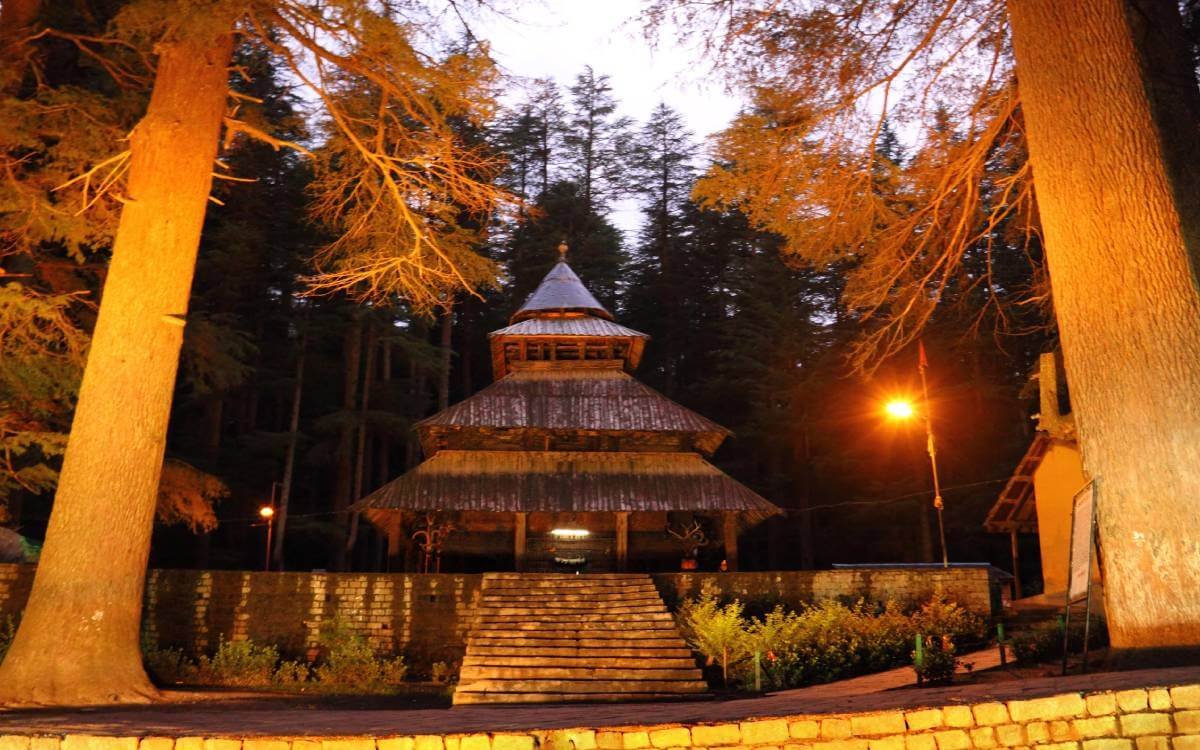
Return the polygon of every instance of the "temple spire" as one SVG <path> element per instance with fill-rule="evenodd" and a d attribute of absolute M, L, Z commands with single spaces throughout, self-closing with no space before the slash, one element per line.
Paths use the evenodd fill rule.
<path fill-rule="evenodd" d="M 565 258 L 568 251 L 569 247 L 565 239 L 559 243 L 557 249 L 559 254 L 559 258 L 560 262 L 565 262 Z"/>

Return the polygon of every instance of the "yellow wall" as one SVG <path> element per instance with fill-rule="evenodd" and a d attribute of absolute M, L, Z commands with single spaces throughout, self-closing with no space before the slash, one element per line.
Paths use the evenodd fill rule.
<path fill-rule="evenodd" d="M 1080 453 L 1076 444 L 1054 440 L 1034 474 L 1034 482 L 1044 588 L 1046 594 L 1061 592 L 1066 590 L 1072 503 L 1073 497 L 1085 484 Z"/>

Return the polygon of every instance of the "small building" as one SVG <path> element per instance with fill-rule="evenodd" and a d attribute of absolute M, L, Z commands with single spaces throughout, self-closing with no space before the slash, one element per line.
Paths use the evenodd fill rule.
<path fill-rule="evenodd" d="M 391 566 L 440 571 L 442 557 L 464 569 L 585 572 L 670 570 L 723 563 L 728 570 L 737 569 L 739 532 L 781 511 L 777 507 L 714 466 L 708 459 L 731 432 L 640 383 L 634 376 L 649 336 L 616 323 L 612 315 L 587 289 L 566 261 L 564 244 L 560 259 L 505 327 L 490 334 L 494 382 L 480 392 L 420 422 L 416 427 L 425 461 L 353 506 L 388 535 Z"/>
<path fill-rule="evenodd" d="M 1067 588 L 1072 507 L 1074 496 L 1087 483 L 1073 419 L 1061 402 L 1057 362 L 1054 354 L 1042 354 L 1039 365 L 1040 412 L 1038 416 L 1038 429 L 1027 451 L 987 516 L 984 526 L 988 532 L 1009 534 L 1011 541 L 1014 573 L 1020 595 L 1018 540 L 1020 534 L 1036 534 L 1038 538 L 1044 595 L 1062 597 Z M 1098 567 L 1093 576 L 1099 580 Z"/>

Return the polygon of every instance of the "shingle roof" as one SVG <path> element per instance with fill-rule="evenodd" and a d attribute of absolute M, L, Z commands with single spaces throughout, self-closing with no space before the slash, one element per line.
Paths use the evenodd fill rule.
<path fill-rule="evenodd" d="M 609 320 L 613 319 L 612 314 L 591 294 L 565 260 L 560 260 L 550 271 L 522 306 L 512 317 L 510 322 L 514 323 L 549 312 L 582 312 Z"/>
<path fill-rule="evenodd" d="M 508 336 L 569 336 L 650 338 L 648 334 L 643 333 L 608 320 L 588 315 L 575 317 L 529 318 L 489 333 L 489 337 Z"/>
<path fill-rule="evenodd" d="M 381 511 L 410 510 L 418 511 L 461 510 L 512 512 L 715 511 L 738 511 L 744 522 L 756 522 L 781 512 L 776 506 L 727 475 L 695 453 L 529 452 L 444 450 L 352 506 L 372 516 Z"/>
<path fill-rule="evenodd" d="M 555 369 L 512 372 L 474 395 L 418 423 L 424 443 L 427 431 L 437 428 L 486 428 L 621 432 L 691 433 L 700 436 L 705 451 L 712 452 L 731 431 L 669 399 L 619 369 Z"/>
<path fill-rule="evenodd" d="M 984 522 L 985 530 L 992 533 L 1037 533 L 1038 523 L 1034 485 L 1034 474 L 1051 444 L 1051 439 L 1045 433 L 1039 432 L 1031 443 L 1029 448 L 988 514 Z"/>

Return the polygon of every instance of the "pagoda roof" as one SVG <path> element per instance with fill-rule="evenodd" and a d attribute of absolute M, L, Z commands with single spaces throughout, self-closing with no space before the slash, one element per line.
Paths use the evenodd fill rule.
<path fill-rule="evenodd" d="M 427 455 L 434 454 L 452 431 L 472 431 L 478 434 L 515 431 L 543 434 L 550 432 L 631 434 L 670 433 L 688 435 L 692 447 L 710 455 L 731 431 L 676 403 L 619 369 L 588 367 L 576 369 L 518 370 L 510 373 L 477 393 L 418 423 L 417 427 Z"/>
<path fill-rule="evenodd" d="M 544 278 L 539 285 L 520 308 L 512 316 L 510 322 L 515 323 L 524 320 L 549 314 L 573 312 L 584 313 L 609 320 L 613 319 L 612 315 L 589 291 L 565 260 L 560 259 Z"/>
<path fill-rule="evenodd" d="M 352 509 L 365 512 L 372 521 L 386 524 L 385 515 L 399 511 L 593 512 L 729 511 L 738 513 L 743 524 L 753 524 L 782 511 L 693 452 L 656 453 L 471 451 L 445 450 L 357 502 Z"/>
<path fill-rule="evenodd" d="M 489 337 L 512 336 L 571 336 L 636 338 L 649 339 L 649 335 L 624 326 L 607 319 L 584 314 L 567 317 L 529 318 L 489 333 Z"/>

